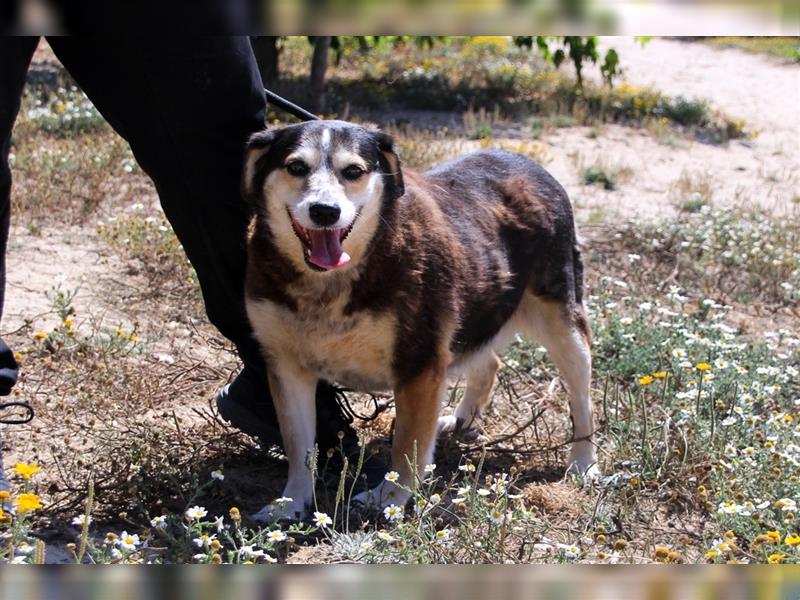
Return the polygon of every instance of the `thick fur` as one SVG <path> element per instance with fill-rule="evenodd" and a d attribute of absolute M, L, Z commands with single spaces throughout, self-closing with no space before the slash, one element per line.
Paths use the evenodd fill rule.
<path fill-rule="evenodd" d="M 436 430 L 469 429 L 488 400 L 499 363 L 495 353 L 517 331 L 528 333 L 546 346 L 569 390 L 576 441 L 570 459 L 570 467 L 585 474 L 596 472 L 589 387 L 591 363 L 589 327 L 583 305 L 583 268 L 569 199 L 561 186 L 539 165 L 520 155 L 497 151 L 476 152 L 421 174 L 402 170 L 391 139 L 385 134 L 342 122 L 322 121 L 262 132 L 251 139 L 242 188 L 256 212 L 248 235 L 247 311 L 270 370 L 270 383 L 291 465 L 286 495 L 294 499 L 288 511 L 302 514 L 311 498 L 311 480 L 303 459 L 314 442 L 314 386 L 321 377 L 361 390 L 394 389 L 396 397 L 397 420 L 392 461 L 405 485 L 414 476 L 405 465 L 415 446 L 420 468 L 431 460 Z M 301 245 L 283 212 L 302 222 L 304 200 L 314 194 L 330 194 L 326 201 L 355 206 L 342 212 L 357 215 L 342 246 L 353 258 L 344 267 L 322 273 L 304 264 Z M 467 392 L 454 417 L 438 419 L 448 373 L 467 372 Z M 336 164 L 357 158 L 369 169 L 355 185 L 339 177 Z M 284 174 L 286 161 L 299 153 L 313 164 L 307 182 Z M 407 494 L 387 483 L 374 493 L 381 504 L 405 502 Z"/>

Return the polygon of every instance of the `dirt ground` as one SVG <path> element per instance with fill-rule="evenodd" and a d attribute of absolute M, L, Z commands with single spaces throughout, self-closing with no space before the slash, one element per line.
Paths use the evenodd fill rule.
<path fill-rule="evenodd" d="M 639 216 L 658 219 L 676 212 L 676 183 L 683 175 L 703 180 L 712 191 L 714 205 L 738 204 L 744 197 L 764 210 L 779 212 L 796 210 L 800 191 L 800 66 L 732 49 L 716 49 L 697 43 L 653 39 L 644 48 L 632 40 L 609 38 L 602 43 L 618 48 L 625 71 L 623 79 L 634 86 L 651 86 L 668 94 L 707 99 L 711 105 L 746 121 L 754 137 L 717 146 L 666 133 L 615 125 L 558 128 L 546 132 L 540 140 L 546 147 L 547 168 L 565 186 L 575 206 L 579 226 L 591 241 L 591 224 Z M 169 357 L 182 356 L 184 364 L 201 364 L 208 369 L 199 381 L 187 386 L 204 411 L 213 392 L 235 369 L 235 360 L 223 347 L 217 333 L 196 314 L 183 319 L 167 316 L 152 302 L 131 302 L 148 283 L 102 242 L 91 223 L 84 226 L 49 227 L 33 233 L 21 225 L 14 225 L 8 251 L 6 306 L 0 336 L 20 348 L 30 345 L 30 330 L 48 330 L 58 323 L 45 292 L 59 283 L 64 289 L 78 289 L 73 305 L 79 315 L 128 327 L 139 321 L 144 336 L 159 337 L 144 360 L 157 366 L 155 373 L 169 372 Z M 28 426 L 5 429 L 3 442 L 6 462 L 12 464 L 38 456 L 37 445 L 48 438 L 47 425 L 55 420 L 42 403 L 36 407 L 42 416 Z M 580 166 L 597 163 L 625 172 L 618 189 L 612 192 L 580 183 Z M 160 409 L 177 410 L 190 424 L 200 418 L 182 401 L 166 399 Z M 36 379 L 22 380 L 21 392 L 35 399 Z M 514 140 L 527 134 L 507 123 L 507 137 Z M 138 200 L 152 207 L 158 202 L 152 193 Z M 36 56 L 48 58 L 44 50 Z"/>

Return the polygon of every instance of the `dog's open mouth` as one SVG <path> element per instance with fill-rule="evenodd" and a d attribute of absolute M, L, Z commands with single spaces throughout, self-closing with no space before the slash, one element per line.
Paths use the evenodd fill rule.
<path fill-rule="evenodd" d="M 305 262 L 313 269 L 320 271 L 328 271 L 343 267 L 350 261 L 351 257 L 343 250 L 341 245 L 350 233 L 359 215 L 354 218 L 352 223 L 346 228 L 334 228 L 312 229 L 304 228 L 295 220 L 290 211 L 288 211 L 294 232 L 303 245 Z"/>

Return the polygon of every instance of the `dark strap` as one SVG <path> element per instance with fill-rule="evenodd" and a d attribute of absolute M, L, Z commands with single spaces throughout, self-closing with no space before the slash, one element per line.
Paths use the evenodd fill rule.
<path fill-rule="evenodd" d="M 299 106 L 272 92 L 266 89 L 263 91 L 265 91 L 268 102 L 304 121 L 315 120 L 319 120 L 319 117 Z"/>
<path fill-rule="evenodd" d="M 27 402 L 17 401 L 0 403 L 0 424 L 11 425 L 16 425 L 25 424 L 31 421 L 34 417 L 34 410 Z M 3 412 L 20 407 L 24 412 L 24 416 L 3 416 Z"/>

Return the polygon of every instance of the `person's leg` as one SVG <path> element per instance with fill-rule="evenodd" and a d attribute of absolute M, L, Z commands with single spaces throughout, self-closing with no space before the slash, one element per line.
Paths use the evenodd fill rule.
<path fill-rule="evenodd" d="M 2 316 L 5 292 L 5 259 L 10 223 L 10 208 L 11 174 L 8 162 L 11 143 L 11 131 L 20 107 L 22 90 L 24 86 L 27 69 L 38 42 L 36 37 L 4 37 L 0 38 L 0 320 Z M 13 353 L 4 342 L 0 339 L 0 396 L 8 395 L 17 379 L 18 367 Z M 0 440 L 0 490 L 8 489 L 8 482 L 3 469 L 2 454 L 2 443 Z"/>
<path fill-rule="evenodd" d="M 248 38 L 198 37 L 118 37 L 56 38 L 49 40 L 55 53 L 102 114 L 129 143 L 138 162 L 155 183 L 162 206 L 197 273 L 210 321 L 236 345 L 245 367 L 236 379 L 221 392 L 218 403 L 222 416 L 247 433 L 257 435 L 268 443 L 280 443 L 277 420 L 269 393 L 264 362 L 250 328 L 244 308 L 245 237 L 251 214 L 240 194 L 240 174 L 245 143 L 250 134 L 264 127 L 265 98 L 261 80 Z M 348 430 L 335 402 L 332 388 L 321 385 L 318 394 L 321 448 L 338 445 L 337 430 Z"/>
<path fill-rule="evenodd" d="M 251 212 L 240 196 L 240 178 L 243 150 L 248 136 L 264 127 L 265 98 L 260 78 L 247 38 L 200 37 L 159 37 L 101 36 L 48 39 L 55 53 L 112 127 L 129 142 L 137 161 L 154 182 L 165 213 L 197 274 L 209 319 L 225 337 L 233 341 L 245 365 L 244 373 L 233 385 L 238 397 L 258 397 L 260 418 L 272 424 L 276 435 L 276 418 L 268 395 L 264 363 L 245 316 L 243 294 L 246 231 Z M 259 433 L 253 429 L 245 426 L 248 433 Z"/>

